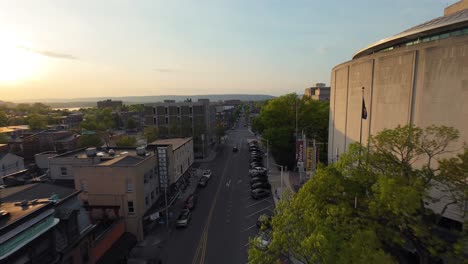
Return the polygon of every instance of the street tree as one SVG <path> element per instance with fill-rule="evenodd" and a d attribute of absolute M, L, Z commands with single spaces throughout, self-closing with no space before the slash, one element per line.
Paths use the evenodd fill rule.
<path fill-rule="evenodd" d="M 38 130 L 45 129 L 47 124 L 47 120 L 44 116 L 34 113 L 29 115 L 28 115 L 26 119 L 30 129 L 33 130 Z"/>
<path fill-rule="evenodd" d="M 126 124 L 126 128 L 132 130 L 132 129 L 136 129 L 137 127 L 137 123 L 131 116 L 129 119 L 128 117 Z"/>
<path fill-rule="evenodd" d="M 442 257 L 456 263 L 461 263 L 463 259 L 463 246 L 466 241 L 466 233 L 455 228 L 450 233 L 450 242 L 442 236 L 438 224 L 442 221 L 442 216 L 449 206 L 460 206 L 461 211 L 467 198 L 468 187 L 466 182 L 468 155 L 468 148 L 454 158 L 444 159 L 444 155 L 454 150 L 453 146 L 459 135 L 456 129 L 443 126 L 430 126 L 424 129 L 411 126 L 400 126 L 394 129 L 386 129 L 369 139 L 368 148 L 355 143 L 350 145 L 349 151 L 341 156 L 337 164 L 319 168 L 317 172 L 301 189 L 297 194 L 280 202 L 272 221 L 273 231 L 273 240 L 267 251 L 261 251 L 252 246 L 249 250 L 249 259 L 253 263 L 266 263 L 274 261 L 282 255 L 292 256 L 305 263 L 348 263 L 352 259 L 352 263 L 402 262 L 405 247 L 416 251 L 420 263 L 430 263 L 439 261 Z M 427 207 L 429 203 L 437 203 L 442 205 L 440 211 L 433 211 Z M 433 196 L 433 190 L 441 190 L 442 196 Z"/>
<path fill-rule="evenodd" d="M 89 147 L 98 147 L 102 146 L 102 141 L 100 137 L 96 134 L 91 134 L 89 135 L 81 135 L 78 141 L 78 144 L 80 148 Z"/>
<path fill-rule="evenodd" d="M 122 136 L 116 141 L 116 145 L 120 147 L 126 146 L 135 146 L 137 142 L 137 139 L 135 137 L 129 136 Z"/>
<path fill-rule="evenodd" d="M 158 136 L 158 129 L 155 127 L 149 126 L 144 128 L 144 133 L 143 131 L 144 136 L 146 139 L 148 143 L 150 143 L 156 140 L 157 140 Z"/>
<path fill-rule="evenodd" d="M 226 132 L 225 134 L 225 129 L 223 125 L 221 124 L 217 124 L 215 128 L 215 134 L 218 140 L 218 142 L 219 144 L 221 139 L 224 135 L 225 136 Z"/>
<path fill-rule="evenodd" d="M 8 118 L 5 112 L 4 111 L 0 111 L 0 127 L 3 126 L 8 126 Z"/>

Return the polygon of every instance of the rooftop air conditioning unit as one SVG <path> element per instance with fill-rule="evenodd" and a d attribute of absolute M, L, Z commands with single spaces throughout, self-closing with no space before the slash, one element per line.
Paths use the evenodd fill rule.
<path fill-rule="evenodd" d="M 137 147 L 136 150 L 137 154 L 140 155 L 144 155 L 146 154 L 146 150 L 145 147 Z"/>
<path fill-rule="evenodd" d="M 115 155 L 115 151 L 112 149 L 111 148 L 108 152 L 108 153 L 110 156 L 114 156 Z"/>
<path fill-rule="evenodd" d="M 88 157 L 95 156 L 97 153 L 97 151 L 95 147 L 91 147 L 93 148 L 87 148 L 86 150 L 86 154 Z"/>

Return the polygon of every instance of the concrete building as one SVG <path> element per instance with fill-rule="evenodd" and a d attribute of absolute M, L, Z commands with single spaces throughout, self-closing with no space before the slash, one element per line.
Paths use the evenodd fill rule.
<path fill-rule="evenodd" d="M 9 153 L 0 153 L 0 176 L 5 176 L 14 173 L 18 172 L 25 169 L 24 163 L 24 159 L 22 157 Z"/>
<path fill-rule="evenodd" d="M 145 104 L 146 126 L 154 126 L 158 128 L 160 138 L 189 137 L 193 137 L 194 150 L 195 156 L 200 157 L 207 154 L 209 145 L 213 143 L 215 139 L 213 133 L 213 129 L 215 125 L 215 107 L 210 105 L 209 99 L 199 99 L 198 102 L 177 102 L 169 101 L 161 103 Z"/>
<path fill-rule="evenodd" d="M 464 8 L 468 0 L 447 8 L 444 16 L 432 20 L 375 43 L 357 52 L 351 61 L 345 62 L 333 68 L 331 76 L 331 90 L 328 156 L 329 162 L 335 162 L 340 154 L 347 151 L 350 143 L 359 142 L 362 101 L 362 90 L 364 86 L 364 98 L 368 113 L 367 119 L 362 123 L 362 142 L 366 142 L 369 135 L 373 135 L 386 128 L 393 128 L 399 125 L 413 124 L 422 127 L 433 125 L 443 125 L 457 128 L 460 132 L 459 150 L 464 142 L 468 142 L 468 10 Z M 453 206 L 443 216 L 459 222 L 466 220 L 466 213 Z M 442 207 L 438 204 L 428 206 L 436 212 L 440 212 Z M 437 192 L 432 194 L 438 196 Z"/>
<path fill-rule="evenodd" d="M 144 228 L 143 217 L 148 210 L 157 200 L 160 194 L 157 161 L 156 155 L 152 152 L 147 151 L 143 148 L 134 149 L 128 148 L 120 148 L 122 149 L 109 150 L 106 154 L 97 152 L 95 157 L 91 159 L 93 163 L 73 164 L 73 175 L 75 184 L 75 188 L 82 191 L 81 198 L 90 210 L 92 216 L 97 215 L 108 214 L 108 217 L 116 217 L 124 219 L 127 231 L 135 235 L 138 241 L 142 240 L 144 236 Z M 87 155 L 85 151 L 78 153 L 73 153 L 67 154 L 73 157 L 81 157 L 87 161 L 93 154 L 89 148 Z"/>
<path fill-rule="evenodd" d="M 327 87 L 325 83 L 315 83 L 317 84 L 313 87 L 306 88 L 304 92 L 304 96 L 312 98 L 314 100 L 329 101 L 330 99 L 330 87 Z"/>
<path fill-rule="evenodd" d="M 106 99 L 108 100 L 98 101 L 97 104 L 97 108 L 102 109 L 106 108 L 117 109 L 121 109 L 123 105 L 123 102 L 121 101 L 114 101 L 110 99 Z"/>
<path fill-rule="evenodd" d="M 179 182 L 179 180 L 185 181 L 182 177 L 187 174 L 189 169 L 192 165 L 194 161 L 193 142 L 193 138 L 175 138 L 171 139 L 165 139 L 157 140 L 148 145 L 148 149 L 152 149 L 158 154 L 159 164 L 159 170 L 161 171 L 162 167 L 161 160 L 164 156 L 167 160 L 167 167 L 162 169 L 168 172 L 167 178 L 167 182 L 160 182 L 161 185 L 166 184 L 169 186 L 175 184 Z M 160 174 L 160 180 L 162 180 L 161 173 Z M 161 152 L 163 156 L 159 155 Z"/>

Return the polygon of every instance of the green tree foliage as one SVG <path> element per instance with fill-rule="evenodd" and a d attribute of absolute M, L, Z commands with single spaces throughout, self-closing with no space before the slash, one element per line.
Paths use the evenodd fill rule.
<path fill-rule="evenodd" d="M 47 124 L 47 120 L 46 117 L 43 116 L 35 113 L 28 115 L 26 119 L 27 123 L 29 126 L 31 130 L 38 130 L 45 129 Z"/>
<path fill-rule="evenodd" d="M 144 133 L 143 131 L 144 136 L 146 139 L 148 143 L 150 143 L 156 140 L 157 140 L 158 136 L 158 128 L 149 126 L 144 128 Z"/>
<path fill-rule="evenodd" d="M 102 141 L 100 137 L 96 134 L 91 134 L 93 135 L 81 135 L 79 139 L 78 144 L 80 148 L 87 147 L 98 147 L 102 146 Z"/>
<path fill-rule="evenodd" d="M 276 161 L 284 165 L 293 166 L 295 157 L 295 140 L 294 136 L 296 121 L 296 103 L 298 112 L 298 130 L 303 131 L 310 140 L 314 138 L 320 142 L 326 142 L 328 139 L 328 127 L 329 107 L 328 102 L 317 101 L 304 98 L 299 100 L 296 94 L 289 94 L 267 101 L 261 109 L 260 115 L 252 120 L 251 124 L 254 131 L 261 133 L 263 138 L 268 139 L 274 156 Z M 326 157 L 326 155 L 321 156 Z"/>
<path fill-rule="evenodd" d="M 4 144 L 8 143 L 9 137 L 4 133 L 0 133 L 0 144 Z"/>
<path fill-rule="evenodd" d="M 110 129 L 115 127 L 115 121 L 112 115 L 112 109 L 102 109 L 92 108 L 87 110 L 86 108 L 83 122 L 81 124 L 81 128 L 88 130 L 97 131 L 102 131 Z"/>
<path fill-rule="evenodd" d="M 137 139 L 135 137 L 129 136 L 122 136 L 116 141 L 116 145 L 120 147 L 125 146 L 135 146 L 137 142 Z"/>
<path fill-rule="evenodd" d="M 8 126 L 8 118 L 4 111 L 0 111 L 0 126 Z"/>
<path fill-rule="evenodd" d="M 369 138 L 369 148 L 365 148 L 358 144 L 352 144 L 349 151 L 341 156 L 339 162 L 326 168 L 320 167 L 316 175 L 307 182 L 296 195 L 281 201 L 272 220 L 273 232 L 273 241 L 266 251 L 257 250 L 253 244 L 249 250 L 249 263 L 273 263 L 282 255 L 293 256 L 306 263 L 390 263 L 398 261 L 404 245 L 414 247 L 420 259 L 420 263 L 433 263 L 440 257 L 446 257 L 456 263 L 461 263 L 463 259 L 463 243 L 466 243 L 466 234 L 452 230 L 454 236 L 459 238 L 458 242 L 450 244 L 441 238 L 437 225 L 444 211 L 450 205 L 458 205 L 462 208 L 467 198 L 467 173 L 468 149 L 452 159 L 442 159 L 443 155 L 451 150 L 451 146 L 458 138 L 458 131 L 453 128 L 441 126 L 431 126 L 424 129 L 408 126 L 385 130 Z M 446 204 L 438 213 L 426 208 L 428 202 L 437 202 Z M 444 197 L 429 196 L 434 187 L 443 191 Z"/>
<path fill-rule="evenodd" d="M 130 119 L 129 117 L 126 123 L 126 128 L 129 129 L 136 129 L 137 127 L 137 123 L 134 119 L 130 117 Z"/>
<path fill-rule="evenodd" d="M 226 132 L 225 134 L 225 129 L 223 125 L 221 124 L 217 124 L 215 128 L 215 134 L 218 140 L 219 143 L 221 139 L 221 137 L 225 136 Z"/>

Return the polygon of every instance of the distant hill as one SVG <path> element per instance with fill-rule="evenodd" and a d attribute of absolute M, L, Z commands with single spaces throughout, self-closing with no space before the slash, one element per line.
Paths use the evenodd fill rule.
<path fill-rule="evenodd" d="M 25 103 L 40 102 L 45 103 L 54 107 L 77 107 L 96 106 L 96 102 L 99 101 L 108 99 L 115 100 L 122 100 L 126 104 L 138 104 L 160 102 L 167 100 L 183 101 L 189 98 L 194 102 L 200 99 L 208 99 L 213 102 L 237 99 L 243 101 L 261 101 L 274 98 L 275 97 L 270 95 L 254 94 L 217 94 L 213 95 L 172 95 L 150 96 L 136 96 L 114 97 L 97 97 L 83 98 L 61 99 L 48 99 L 26 100 L 19 100 L 14 102 L 19 103 L 27 102 Z"/>

